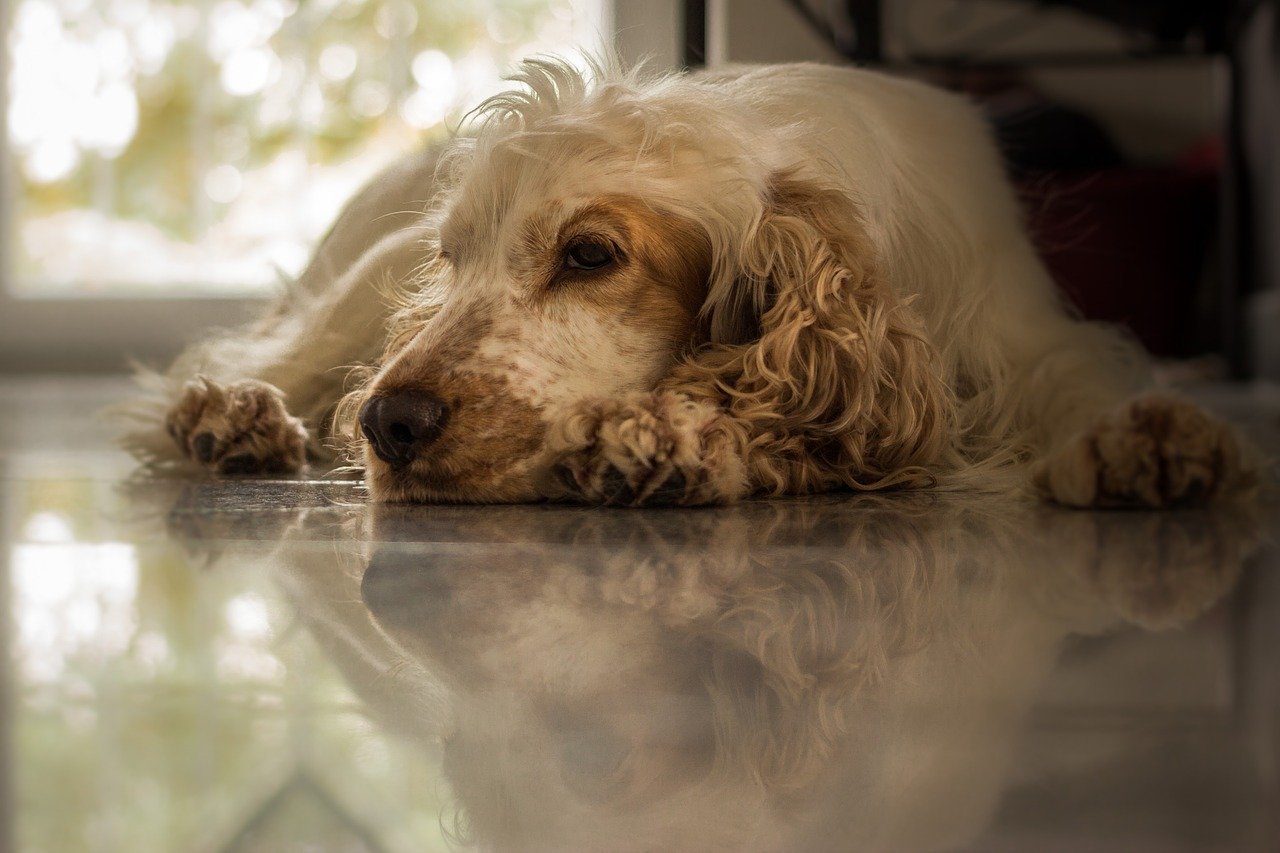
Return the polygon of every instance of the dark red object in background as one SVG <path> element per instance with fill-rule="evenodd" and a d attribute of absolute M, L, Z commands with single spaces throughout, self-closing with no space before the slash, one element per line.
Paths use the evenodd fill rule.
<path fill-rule="evenodd" d="M 1217 177 L 1204 167 L 1172 169 L 1119 168 L 1097 171 L 1043 174 L 1019 180 L 1032 236 L 1056 281 L 1087 318 L 1120 323 L 1130 328 L 1151 352 L 1164 357 L 1196 356 L 1204 320 L 1201 315 L 1207 256 L 1212 240 L 1216 206 Z"/>

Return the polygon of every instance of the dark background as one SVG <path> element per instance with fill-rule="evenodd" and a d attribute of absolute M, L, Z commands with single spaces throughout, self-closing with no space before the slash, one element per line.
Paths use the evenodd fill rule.
<path fill-rule="evenodd" d="M 1280 376 L 1280 358 L 1272 341 L 1280 274 L 1280 190 L 1272 155 L 1280 149 L 1276 115 L 1280 100 L 1280 17 L 1272 0 L 1034 0 L 807 0 L 716 4 L 686 0 L 683 5 L 683 62 L 691 67 L 724 61 L 838 60 L 920 76 L 971 95 L 987 112 L 1023 200 L 1031 232 L 1057 282 L 1085 316 L 1126 325 L 1157 355 L 1170 359 L 1192 359 L 1207 376 Z M 784 17 L 808 33 L 785 32 Z"/>

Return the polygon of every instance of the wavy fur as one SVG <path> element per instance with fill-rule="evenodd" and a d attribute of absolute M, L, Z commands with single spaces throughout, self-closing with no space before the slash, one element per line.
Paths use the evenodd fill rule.
<path fill-rule="evenodd" d="M 725 69 L 694 76 L 653 75 L 601 59 L 584 72 L 550 57 L 523 62 L 509 90 L 479 105 L 452 140 L 393 168 L 362 193 L 342 215 L 302 279 L 258 324 L 192 348 L 154 388 L 129 441 L 143 459 L 191 460 L 200 423 L 169 438 L 160 429 L 166 405 L 197 413 L 205 401 L 190 380 L 267 382 L 309 430 L 313 460 L 343 459 L 366 470 L 374 497 L 392 501 L 517 501 L 565 497 L 624 504 L 730 502 L 747 496 L 924 486 L 1008 492 L 1032 483 L 1060 502 L 1168 504 L 1223 494 L 1239 477 L 1230 430 L 1184 403 L 1157 398 L 1158 417 L 1113 416 L 1148 382 L 1146 356 L 1118 331 L 1079 321 L 1066 309 L 1025 234 L 1018 208 L 982 119 L 964 100 L 923 85 L 866 71 L 809 65 Z M 408 465 L 397 469 L 375 457 L 356 424 L 364 402 L 408 390 L 449 398 L 451 429 Z M 566 245 L 583 234 L 613 246 L 612 266 L 598 275 L 561 282 Z M 1134 472 L 1096 448 L 1117 422 L 1138 433 L 1111 442 L 1143 457 Z M 1132 487 L 1138 479 L 1193 459 L 1174 492 Z"/>

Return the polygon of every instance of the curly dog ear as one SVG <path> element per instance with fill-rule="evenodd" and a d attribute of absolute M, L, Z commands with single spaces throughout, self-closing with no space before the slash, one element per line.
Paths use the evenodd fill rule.
<path fill-rule="evenodd" d="M 758 491 L 766 493 L 809 491 L 840 485 L 862 489 L 932 481 L 930 466 L 948 451 L 954 406 L 918 317 L 878 274 L 875 254 L 856 203 L 845 194 L 787 173 L 774 176 L 763 208 L 726 258 L 718 258 L 716 268 L 724 273 L 712 286 L 703 312 L 711 340 L 673 373 L 667 387 L 721 405 L 743 431 L 749 469 Z"/>

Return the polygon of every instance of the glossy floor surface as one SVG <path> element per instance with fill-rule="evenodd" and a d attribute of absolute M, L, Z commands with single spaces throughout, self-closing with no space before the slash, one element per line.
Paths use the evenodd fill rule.
<path fill-rule="evenodd" d="M 0 848 L 35 851 L 428 850 L 452 848 L 661 850 L 702 849 L 1149 851 L 1280 849 L 1280 573 L 1274 504 L 1176 512 L 1095 514 L 989 501 L 831 497 L 702 510 L 606 510 L 548 506 L 369 508 L 355 482 L 135 480 L 92 412 L 124 392 L 119 382 L 0 381 L 0 641 L 5 645 L 0 674 Z M 1216 403 L 1244 416 L 1263 445 L 1280 446 L 1274 394 L 1219 388 Z"/>

